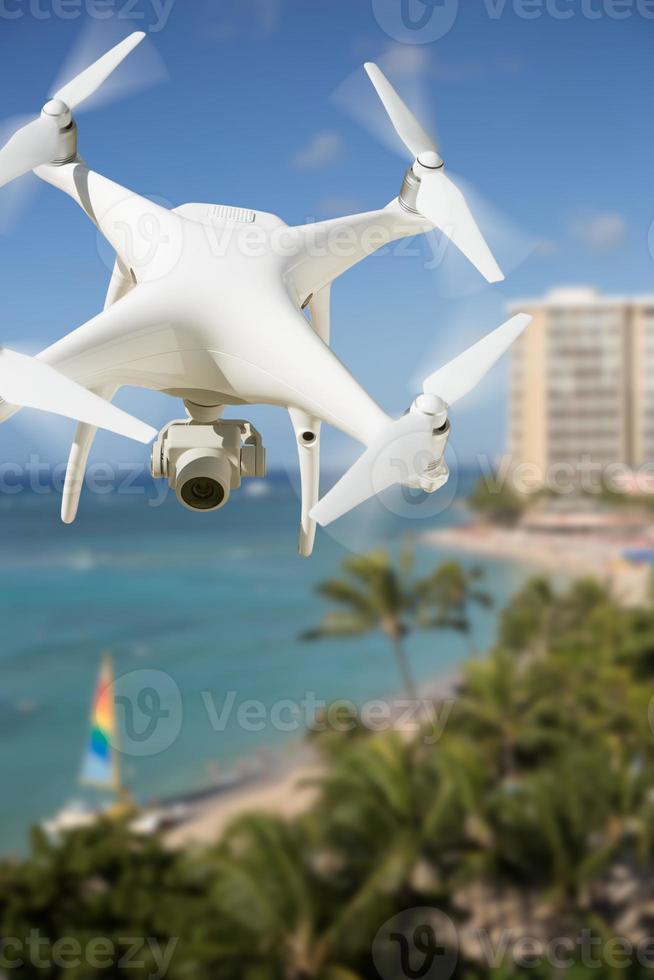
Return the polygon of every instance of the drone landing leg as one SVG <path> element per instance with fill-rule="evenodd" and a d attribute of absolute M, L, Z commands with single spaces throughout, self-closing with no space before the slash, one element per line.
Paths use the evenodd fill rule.
<path fill-rule="evenodd" d="M 97 428 L 86 423 L 79 423 L 76 430 L 69 456 L 62 499 L 61 518 L 64 523 L 71 524 L 76 518 L 89 455 L 97 432 Z M 95 393 L 111 402 L 118 389 L 115 385 L 98 387 L 94 389 Z"/>
<path fill-rule="evenodd" d="M 321 422 L 318 418 L 299 409 L 290 408 L 289 413 L 294 430 L 298 449 L 301 483 L 301 518 L 298 550 L 301 556 L 309 557 L 313 550 L 317 523 L 310 517 L 310 512 L 319 500 L 320 474 L 320 438 Z M 329 285 L 314 295 L 310 304 L 311 325 L 318 336 L 328 345 L 330 338 L 330 300 L 331 286 Z"/>
<path fill-rule="evenodd" d="M 98 429 L 85 423 L 78 423 L 69 456 L 62 499 L 61 518 L 64 523 L 71 524 L 76 518 L 89 455 Z M 103 309 L 106 310 L 133 289 L 134 283 L 123 263 L 117 255 Z M 110 401 L 114 398 L 118 388 L 114 384 L 96 388 L 96 393 Z"/>
<path fill-rule="evenodd" d="M 302 410 L 290 408 L 289 413 L 297 441 L 301 482 L 301 516 L 298 553 L 304 557 L 309 557 L 312 553 L 315 537 L 316 523 L 310 516 L 310 512 L 318 501 L 320 481 L 320 421 Z"/>

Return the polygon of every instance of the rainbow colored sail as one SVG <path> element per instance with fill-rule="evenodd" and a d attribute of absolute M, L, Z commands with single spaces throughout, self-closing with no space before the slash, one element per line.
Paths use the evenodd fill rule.
<path fill-rule="evenodd" d="M 117 729 L 113 684 L 114 680 L 112 664 L 109 656 L 104 656 L 93 700 L 90 721 L 90 736 L 82 766 L 81 779 L 83 783 L 117 791 L 119 787 L 118 761 L 115 750 Z"/>

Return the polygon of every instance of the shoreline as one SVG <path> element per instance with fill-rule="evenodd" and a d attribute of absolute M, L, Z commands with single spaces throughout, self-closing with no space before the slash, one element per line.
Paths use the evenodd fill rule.
<path fill-rule="evenodd" d="M 317 748 L 312 746 L 305 736 L 304 740 L 279 755 L 284 757 L 277 768 L 254 775 L 242 782 L 213 789 L 209 788 L 190 795 L 196 799 L 188 804 L 188 797 L 171 799 L 166 805 L 173 809 L 182 802 L 189 806 L 188 813 L 180 823 L 163 833 L 165 844 L 172 848 L 207 845 L 216 842 L 230 823 L 246 813 L 256 811 L 291 819 L 308 809 L 317 798 L 318 788 L 317 783 L 326 770 Z M 419 698 L 438 702 L 454 697 L 460 677 L 459 669 L 451 669 L 429 677 L 418 686 Z M 404 697 L 396 691 L 374 700 L 401 701 Z"/>
<path fill-rule="evenodd" d="M 326 765 L 307 733 L 300 739 L 295 738 L 257 762 L 255 752 L 220 783 L 200 785 L 192 790 L 144 805 L 143 814 L 158 812 L 163 815 L 162 838 L 170 848 L 203 847 L 216 842 L 230 823 L 246 813 L 257 812 L 292 819 L 308 809 L 315 801 L 319 792 L 318 782 L 325 773 Z M 521 529 L 509 529 L 470 522 L 427 532 L 420 537 L 426 545 L 447 551 L 515 563 L 571 580 L 592 576 L 611 588 L 625 605 L 638 605 L 649 588 L 650 568 L 630 565 L 620 558 L 628 542 L 594 536 L 554 536 Z M 439 703 L 455 696 L 461 668 L 449 666 L 418 683 L 418 697 Z M 403 695 L 397 689 L 369 699 L 390 703 L 402 701 Z M 395 705 L 395 722 L 399 721 L 399 705 Z M 388 728 L 393 728 L 393 710 Z"/>
<path fill-rule="evenodd" d="M 427 532 L 422 537 L 423 542 L 437 548 L 447 549 L 481 557 L 513 562 L 572 580 L 590 577 L 596 579 L 610 591 L 616 600 L 627 607 L 638 606 L 648 599 L 651 571 L 650 566 L 628 563 L 623 556 L 624 549 L 637 543 L 630 540 L 612 539 L 594 535 L 568 534 L 559 536 L 520 529 L 505 528 L 494 525 L 471 523 Z"/>
<path fill-rule="evenodd" d="M 315 798 L 317 791 L 312 783 L 319 778 L 324 768 L 315 750 L 307 744 L 300 752 L 296 749 L 291 758 L 277 771 L 262 773 L 242 783 L 206 791 L 198 801 L 188 804 L 189 810 L 180 823 L 163 832 L 163 838 L 167 846 L 175 849 L 191 846 L 205 846 L 216 842 L 231 822 L 240 816 L 253 811 L 268 813 L 289 819 L 297 815 L 309 807 Z M 171 800 L 171 809 L 178 805 Z"/>

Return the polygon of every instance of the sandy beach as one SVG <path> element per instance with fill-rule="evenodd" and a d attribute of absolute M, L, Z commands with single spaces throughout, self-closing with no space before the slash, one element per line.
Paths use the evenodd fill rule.
<path fill-rule="evenodd" d="M 317 790 L 313 784 L 321 774 L 322 766 L 316 755 L 312 759 L 291 767 L 285 772 L 272 776 L 262 776 L 245 787 L 240 786 L 224 790 L 197 803 L 189 805 L 188 815 L 183 822 L 166 833 L 165 838 L 168 845 L 174 848 L 214 843 L 229 824 L 240 815 L 252 811 L 269 813 L 288 818 L 294 817 L 309 807 L 315 798 Z"/>
<path fill-rule="evenodd" d="M 422 540 L 440 549 L 456 551 L 476 556 L 513 561 L 569 579 L 593 577 L 609 588 L 617 599 L 625 605 L 639 605 L 648 596 L 651 570 L 649 565 L 637 565 L 626 562 L 622 557 L 624 549 L 635 542 L 619 539 L 608 539 L 593 535 L 554 535 L 474 523 L 425 533 Z"/>
<path fill-rule="evenodd" d="M 310 807 L 316 798 L 318 790 L 316 783 L 324 773 L 324 767 L 317 751 L 308 743 L 290 747 L 282 765 L 270 767 L 267 772 L 255 776 L 245 783 L 219 789 L 194 801 L 183 801 L 188 809 L 184 821 L 164 834 L 167 845 L 172 847 L 201 846 L 215 842 L 234 819 L 248 812 L 263 812 L 289 818 L 295 817 Z M 420 698 L 428 701 L 441 702 L 455 697 L 459 671 L 449 671 L 426 680 L 419 688 Z M 390 703 L 404 704 L 402 696 L 396 693 L 385 698 Z"/>

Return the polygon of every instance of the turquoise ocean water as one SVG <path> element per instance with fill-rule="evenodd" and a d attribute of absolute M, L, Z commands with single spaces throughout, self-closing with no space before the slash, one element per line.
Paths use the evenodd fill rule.
<path fill-rule="evenodd" d="M 317 699 L 349 698 L 357 702 L 391 693 L 400 687 L 393 662 L 383 637 L 314 644 L 300 643 L 297 635 L 319 619 L 325 607 L 312 589 L 322 579 L 337 573 L 340 562 L 350 551 L 400 543 L 401 536 L 465 519 L 456 501 L 441 513 L 399 518 L 374 502 L 344 520 L 332 534 L 319 533 L 315 555 L 310 561 L 296 556 L 298 498 L 284 476 L 267 481 L 264 494 L 237 493 L 224 510 L 211 516 L 184 512 L 172 497 L 154 508 L 147 485 L 130 494 L 84 495 L 77 523 L 68 528 L 58 521 L 59 495 L 25 492 L 0 498 L 3 558 L 0 569 L 0 788 L 0 852 L 23 850 L 29 825 L 49 816 L 80 792 L 77 779 L 88 727 L 89 706 L 102 650 L 111 651 L 117 675 L 135 671 L 163 671 L 179 694 L 180 726 L 172 744 L 152 755 L 131 755 L 124 760 L 125 776 L 142 800 L 196 791 L 261 750 L 280 749 L 300 735 L 288 725 L 290 707 L 282 711 L 283 725 L 240 724 L 235 708 L 253 698 L 267 710 L 284 698 L 298 704 L 309 695 Z M 457 635 L 427 633 L 411 636 L 408 647 L 415 675 L 420 681 L 451 670 L 467 655 L 466 644 Z M 499 604 L 518 587 L 526 574 L 514 565 L 486 561 L 487 586 Z M 487 647 L 495 633 L 495 613 L 475 613 L 475 643 Z M 444 555 L 422 545 L 417 550 L 417 570 L 426 570 Z M 229 694 L 235 709 L 218 731 L 207 706 L 220 710 Z"/>

